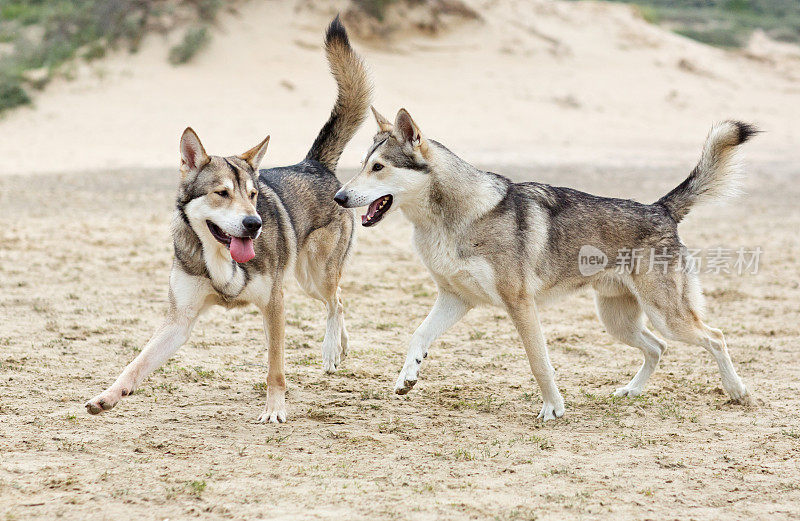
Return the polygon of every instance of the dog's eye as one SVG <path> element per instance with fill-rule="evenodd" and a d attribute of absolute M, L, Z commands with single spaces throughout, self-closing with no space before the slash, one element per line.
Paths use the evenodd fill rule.
<path fill-rule="evenodd" d="M 254 189 L 254 191 L 252 191 L 250 195 L 251 199 L 255 199 L 257 195 L 257 193 Z"/>
<path fill-rule="evenodd" d="M 376 172 L 382 170 L 384 167 L 384 165 L 380 163 L 375 163 L 374 165 L 373 163 L 372 171 Z"/>
<path fill-rule="evenodd" d="M 228 190 L 221 190 L 214 192 L 218 195 L 224 198 L 228 198 L 229 196 L 230 195 Z"/>

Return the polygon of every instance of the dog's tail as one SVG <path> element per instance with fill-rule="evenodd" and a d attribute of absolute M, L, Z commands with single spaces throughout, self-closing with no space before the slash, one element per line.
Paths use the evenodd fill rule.
<path fill-rule="evenodd" d="M 363 62 L 351 47 L 347 34 L 337 15 L 327 29 L 325 40 L 326 53 L 330 68 L 338 86 L 338 96 L 329 118 L 319 133 L 305 159 L 319 161 L 333 172 L 346 145 L 364 120 L 371 102 L 372 88 Z"/>
<path fill-rule="evenodd" d="M 737 195 L 740 191 L 742 175 L 742 169 L 738 159 L 738 147 L 759 131 L 755 126 L 743 122 L 729 120 L 714 125 L 708 135 L 698 164 L 683 182 L 655 203 L 665 207 L 676 222 L 680 222 L 695 205 Z"/>

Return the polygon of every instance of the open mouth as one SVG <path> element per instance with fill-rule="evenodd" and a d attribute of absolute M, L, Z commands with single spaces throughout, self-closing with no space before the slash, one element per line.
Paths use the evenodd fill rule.
<path fill-rule="evenodd" d="M 207 221 L 207 225 L 212 235 L 217 241 L 226 246 L 230 252 L 232 259 L 239 263 L 245 263 L 251 260 L 255 257 L 253 242 L 252 238 L 246 237 L 238 237 L 232 236 L 226 233 L 218 226 L 211 221 Z"/>
<path fill-rule="evenodd" d="M 367 214 L 362 215 L 362 226 L 368 227 L 377 224 L 383 217 L 386 212 L 390 209 L 393 199 L 392 195 L 386 195 L 377 199 L 370 204 L 367 211 Z"/>
<path fill-rule="evenodd" d="M 211 221 L 207 221 L 207 225 L 210 231 L 216 240 L 225 245 L 226 247 L 230 248 L 231 240 L 232 237 L 226 233 L 220 228 Z"/>

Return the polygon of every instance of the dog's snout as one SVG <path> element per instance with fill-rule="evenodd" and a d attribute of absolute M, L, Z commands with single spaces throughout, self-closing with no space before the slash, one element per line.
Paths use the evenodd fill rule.
<path fill-rule="evenodd" d="M 347 195 L 342 193 L 343 192 L 337 192 L 337 193 L 334 197 L 334 201 L 338 204 L 343 207 L 346 207 L 348 201 L 348 197 Z"/>
<path fill-rule="evenodd" d="M 262 220 L 257 216 L 248 216 L 243 219 L 242 224 L 246 231 L 253 234 L 259 231 L 262 225 Z"/>

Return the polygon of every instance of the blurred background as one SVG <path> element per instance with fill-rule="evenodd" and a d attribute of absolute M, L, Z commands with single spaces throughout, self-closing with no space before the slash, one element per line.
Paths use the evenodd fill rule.
<path fill-rule="evenodd" d="M 531 0 L 303 0 L 237 1 L 205 0 L 0 0 L 0 174 L 176 166 L 178 137 L 186 125 L 195 127 L 211 153 L 233 154 L 252 146 L 269 133 L 272 139 L 265 166 L 299 161 L 329 112 L 336 91 L 321 46 L 325 25 L 340 12 L 357 48 L 367 62 L 375 83 L 375 106 L 388 117 L 406 106 L 425 132 L 475 164 L 561 164 L 650 165 L 694 160 L 711 122 L 729 117 L 752 121 L 768 132 L 747 150 L 752 158 L 786 161 L 799 158 L 800 82 L 800 3 L 795 0 L 641 0 L 634 2 L 586 2 Z M 356 167 L 374 129 L 369 121 L 346 151 L 342 166 Z"/>

